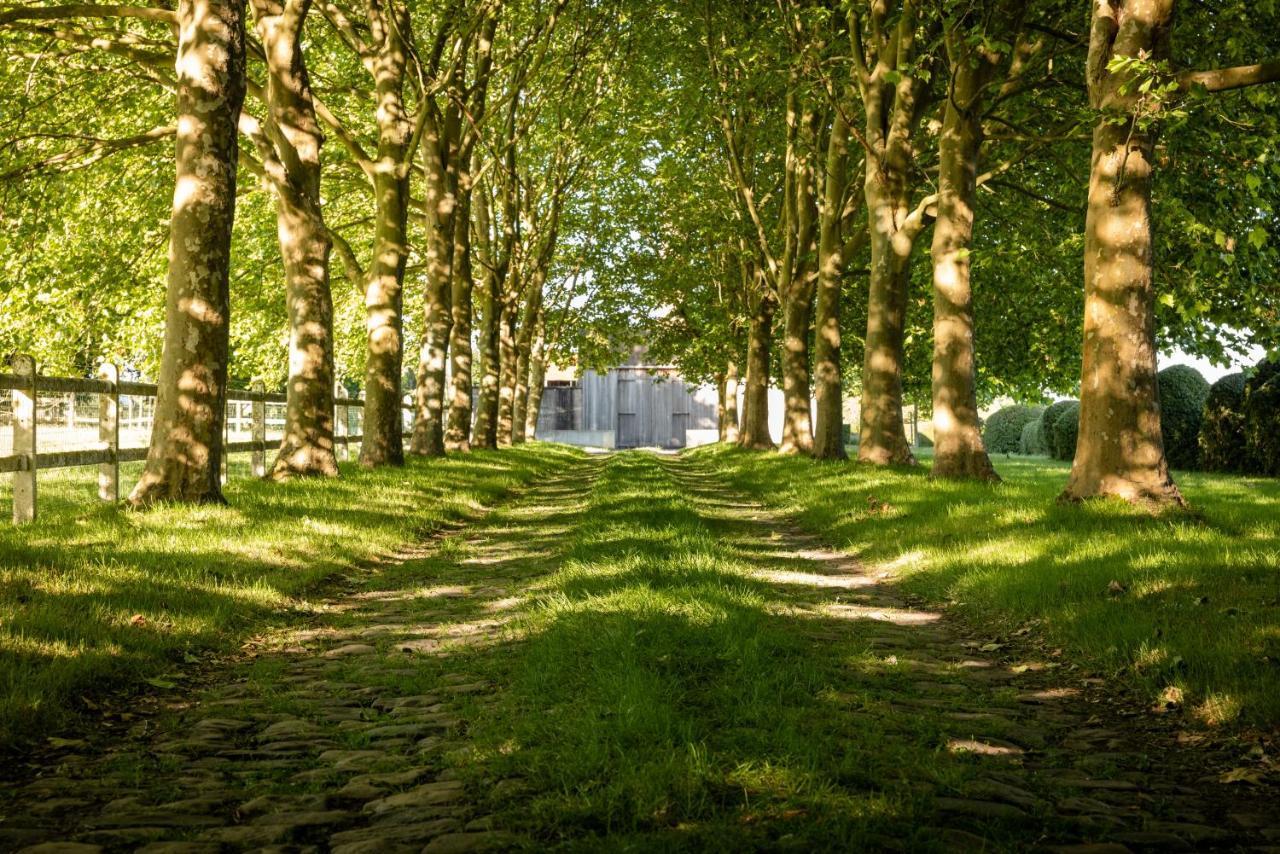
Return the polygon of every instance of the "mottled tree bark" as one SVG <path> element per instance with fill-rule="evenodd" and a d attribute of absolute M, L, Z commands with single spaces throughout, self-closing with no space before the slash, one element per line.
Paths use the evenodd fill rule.
<path fill-rule="evenodd" d="M 719 440 L 724 443 L 737 443 L 740 437 L 738 397 L 740 389 L 739 365 L 736 356 L 731 356 L 726 362 L 722 383 L 723 391 L 723 402 L 720 409 L 719 420 Z"/>
<path fill-rule="evenodd" d="M 1065 498 L 1073 500 L 1111 495 L 1130 501 L 1164 505 L 1185 503 L 1170 475 L 1163 448 L 1158 393 L 1152 267 L 1151 189 L 1153 173 L 1153 133 L 1134 120 L 1140 95 L 1130 72 L 1107 70 L 1113 57 L 1167 57 L 1167 39 L 1173 11 L 1173 0 L 1095 0 L 1087 69 L 1090 101 L 1099 114 L 1095 123 L 1085 238 L 1085 310 L 1079 439 Z M 1128 115 L 1128 121 L 1115 123 L 1113 115 Z"/>
<path fill-rule="evenodd" d="M 256 31 L 263 48 L 268 71 L 266 98 L 269 111 L 266 134 L 274 143 L 275 155 L 262 158 L 276 194 L 278 235 L 285 271 L 287 304 L 290 328 L 289 367 L 284 434 L 270 476 L 277 480 L 301 476 L 337 476 L 338 470 L 334 444 L 334 362 L 333 309 L 330 288 L 330 255 L 332 244 L 322 216 L 320 197 L 322 132 L 316 118 L 310 82 L 302 49 L 302 33 L 311 0 L 252 0 Z"/>
<path fill-rule="evenodd" d="M 447 428 L 444 438 L 447 451 L 469 452 L 472 414 L 471 394 L 472 390 L 472 303 L 473 281 L 470 257 L 470 199 L 469 176 L 464 175 L 460 181 L 459 204 L 455 227 L 453 271 L 451 292 L 452 334 L 450 345 L 452 368 L 452 391 Z"/>
<path fill-rule="evenodd" d="M 980 97 L 998 58 L 982 56 L 969 41 L 970 32 L 949 29 L 946 40 L 952 72 L 939 145 L 939 169 L 937 209 L 932 246 L 934 301 L 932 391 L 935 455 L 932 477 L 999 481 L 982 439 L 976 396 L 976 374 L 969 252 L 972 242 L 978 159 L 981 145 Z"/>
<path fill-rule="evenodd" d="M 428 120 L 422 143 L 425 163 L 426 239 L 426 272 L 427 284 L 424 302 L 423 338 L 416 374 L 415 419 L 410 451 L 416 455 L 441 456 L 445 453 L 444 434 L 444 395 L 445 373 L 453 317 L 452 302 L 452 278 L 454 257 L 455 216 L 458 200 L 454 144 L 442 118 L 432 115 Z"/>
<path fill-rule="evenodd" d="M 238 150 L 237 126 L 245 92 L 245 0 L 182 0 L 178 6 L 176 182 L 171 220 L 165 335 L 153 428 L 144 470 L 128 501 L 135 506 L 161 501 L 221 502 L 220 473 L 222 460 L 229 347 L 229 289 L 230 245 L 235 209 Z"/>
<path fill-rule="evenodd" d="M 820 216 L 816 305 L 814 374 L 816 403 L 813 455 L 818 459 L 841 460 L 847 458 L 843 440 L 843 403 L 840 352 L 841 341 L 840 320 L 841 291 L 845 266 L 841 229 L 843 198 L 847 187 L 849 127 L 842 113 L 836 111 L 828 142 L 823 200 Z"/>
<path fill-rule="evenodd" d="M 754 307 L 749 331 L 743 415 L 739 438 L 739 443 L 742 447 L 756 449 L 771 449 L 775 447 L 769 432 L 768 392 L 773 318 L 776 306 L 771 296 L 765 295 L 758 299 Z"/>
<path fill-rule="evenodd" d="M 516 325 L 519 313 L 519 276 L 509 274 L 508 288 L 500 303 L 499 328 L 499 383 L 497 425 L 497 442 L 500 447 L 512 445 L 513 432 L 514 403 L 518 354 L 516 346 Z"/>
<path fill-rule="evenodd" d="M 536 319 L 529 364 L 527 402 L 525 416 L 525 440 L 531 440 L 536 438 L 543 394 L 545 385 L 547 344 L 546 333 L 545 310 L 540 309 Z"/>
<path fill-rule="evenodd" d="M 911 464 L 915 462 L 904 430 L 902 390 L 905 321 L 911 256 L 915 240 L 923 226 L 924 211 L 910 208 L 913 167 L 912 137 L 920 119 L 926 86 L 921 76 L 899 70 L 915 58 L 919 4 L 913 0 L 902 0 L 900 17 L 888 33 L 883 11 L 870 15 L 875 60 L 868 65 L 863 56 L 855 56 L 865 113 L 865 138 L 869 148 L 864 186 L 871 257 L 867 328 L 863 367 L 859 461 L 877 464 Z"/>
<path fill-rule="evenodd" d="M 516 367 L 512 414 L 512 444 L 524 443 L 526 436 L 533 340 L 537 332 L 543 308 L 543 292 L 547 271 L 541 262 L 533 274 L 523 313 L 523 319 L 516 343 Z"/>
<path fill-rule="evenodd" d="M 784 405 L 782 440 L 779 451 L 785 454 L 810 454 L 813 449 L 809 344 L 809 331 L 812 321 L 815 278 L 812 260 L 817 218 L 813 161 L 819 116 L 812 110 L 807 108 L 800 117 L 788 153 L 790 194 L 785 253 L 780 266 L 779 291 L 783 305 L 783 346 L 781 357 Z M 789 117 L 798 113 L 798 98 L 789 99 Z"/>
<path fill-rule="evenodd" d="M 402 290 L 407 254 L 407 221 L 409 190 L 407 155 L 411 128 L 402 98 L 407 54 L 403 35 L 410 30 L 408 13 L 385 0 L 369 0 L 368 11 L 371 38 L 376 48 L 372 61 L 378 137 L 377 160 L 374 176 L 375 210 L 374 248 L 365 293 L 367 346 L 364 411 L 360 463 L 365 467 L 404 464 L 401 377 L 403 358 Z"/>

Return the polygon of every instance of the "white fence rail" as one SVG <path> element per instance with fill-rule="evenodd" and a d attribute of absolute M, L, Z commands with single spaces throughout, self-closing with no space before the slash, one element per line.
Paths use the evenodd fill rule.
<path fill-rule="evenodd" d="M 34 358 L 20 354 L 12 359 L 13 373 L 0 373 L 0 474 L 13 474 L 13 524 L 23 524 L 35 520 L 38 500 L 37 474 L 40 470 L 98 465 L 98 497 L 105 502 L 118 503 L 120 495 L 119 464 L 146 459 L 157 385 L 121 380 L 116 365 L 103 364 L 97 379 L 40 376 Z M 250 389 L 228 389 L 221 476 L 225 483 L 227 454 L 250 452 L 252 474 L 261 477 L 266 472 L 266 453 L 278 445 L 283 429 L 286 394 L 266 392 L 259 382 Z M 340 384 L 335 391 L 334 441 L 338 459 L 349 459 L 352 445 L 361 443 L 364 400 L 350 397 Z M 403 406 L 411 411 L 408 395 Z"/>

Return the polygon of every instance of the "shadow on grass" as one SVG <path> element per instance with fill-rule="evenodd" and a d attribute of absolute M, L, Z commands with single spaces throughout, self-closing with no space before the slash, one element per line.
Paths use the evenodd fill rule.
<path fill-rule="evenodd" d="M 689 464 L 797 517 L 804 527 L 877 568 L 896 573 L 905 589 L 953 606 L 997 636 L 1034 620 L 1065 657 L 1105 675 L 1128 680 L 1153 698 L 1179 696 L 1192 718 L 1206 724 L 1250 724 L 1274 727 L 1280 720 L 1280 493 L 1280 481 L 1219 475 L 1179 473 L 1179 483 L 1198 511 L 1198 517 L 1153 516 L 1114 502 L 1062 505 L 1054 501 L 1068 473 L 1065 464 L 1022 458 L 996 459 L 1004 483 L 995 487 L 927 480 L 927 470 L 884 470 L 851 463 L 834 464 L 712 447 L 688 455 Z"/>
<path fill-rule="evenodd" d="M 632 453 L 610 459 L 592 490 L 561 489 L 535 507 L 503 510 L 455 560 L 436 556 L 403 569 L 429 585 L 520 595 L 522 606 L 499 618 L 482 595 L 464 597 L 451 606 L 447 623 L 432 629 L 435 612 L 424 604 L 423 623 L 431 631 L 470 639 L 417 660 L 427 684 L 454 674 L 481 675 L 502 687 L 495 697 L 466 709 L 469 748 L 450 758 L 469 777 L 519 779 L 518 794 L 488 805 L 501 813 L 500 826 L 531 833 L 539 842 L 581 849 L 688 850 L 854 850 L 901 845 L 914 850 L 944 849 L 943 818 L 931 805 L 932 793 L 960 792 L 979 774 L 1008 767 L 1004 757 L 958 755 L 947 751 L 949 737 L 974 735 L 975 724 L 940 717 L 938 704 L 979 715 L 993 702 L 984 686 L 964 681 L 951 662 L 888 657 L 878 646 L 889 640 L 910 648 L 928 625 L 901 626 L 868 616 L 833 617 L 815 606 L 857 597 L 829 589 L 803 590 L 758 576 L 763 567 L 781 574 L 814 565 L 785 544 L 773 545 L 759 520 L 701 515 L 689 492 L 649 457 Z M 578 520 L 538 561 L 491 560 L 492 556 L 523 552 L 544 518 Z M 974 825 L 995 840 L 1030 839 L 1026 823 L 1042 828 L 1052 820 L 1035 816 L 1007 827 L 995 818 Z M 992 713 L 983 734 L 998 738 L 1004 718 Z"/>
<path fill-rule="evenodd" d="M 368 471 L 344 464 L 342 479 L 277 484 L 244 477 L 243 463 L 236 465 L 226 489 L 229 507 L 161 507 L 145 512 L 125 512 L 96 503 L 93 469 L 54 471 L 41 477 L 40 521 L 22 528 L 0 528 L 0 748 L 56 727 L 97 692 L 136 685 L 149 678 L 175 679 L 196 652 L 227 648 L 248 630 L 285 618 L 310 588 L 342 569 L 382 557 L 443 524 L 470 519 L 511 490 L 581 458 L 579 453 L 561 446 L 536 445 L 445 460 L 412 460 L 404 469 Z M 138 472 L 136 464 L 121 473 L 126 482 Z M 0 502 L 8 500 L 8 478 Z"/>

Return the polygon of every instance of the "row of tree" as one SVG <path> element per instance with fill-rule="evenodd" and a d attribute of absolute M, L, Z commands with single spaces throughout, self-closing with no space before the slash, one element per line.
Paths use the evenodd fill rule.
<path fill-rule="evenodd" d="M 723 439 L 768 448 L 767 385 L 779 376 L 785 399 L 781 451 L 842 459 L 841 408 L 846 389 L 861 388 L 859 460 L 876 465 L 913 463 L 902 414 L 907 387 L 930 404 L 936 433 L 933 475 L 995 480 L 977 417 L 980 390 L 1038 397 L 1048 389 L 1081 391 L 1080 439 L 1065 497 L 1115 496 L 1155 504 L 1182 503 L 1162 450 L 1156 371 L 1158 343 L 1221 358 L 1232 339 L 1276 347 L 1276 98 L 1280 62 L 1253 60 L 1280 55 L 1275 4 L 1231 4 L 1212 10 L 1168 0 L 1095 0 L 1088 6 L 1055 0 L 874 0 L 867 2 L 788 0 L 746 6 L 709 0 L 665 20 L 684 52 L 663 51 L 669 72 L 649 83 L 648 96 L 672 114 L 687 111 L 649 160 L 663 202 L 633 252 L 654 302 L 666 304 L 654 332 L 689 373 L 715 379 L 721 387 Z M 989 361 L 985 378 L 977 354 L 978 322 Z M 689 189 L 677 176 L 696 170 L 708 177 Z M 929 265 L 913 263 L 926 236 Z M 1175 62 L 1174 30 L 1198 35 L 1180 40 Z"/>
<path fill-rule="evenodd" d="M 333 424 L 337 338 L 329 262 L 335 250 L 351 290 L 363 304 L 362 347 L 364 410 L 361 462 L 366 466 L 401 465 L 406 451 L 427 455 L 523 441 L 528 423 L 535 422 L 546 359 L 546 284 L 557 249 L 566 197 L 589 175 L 588 136 L 571 133 L 599 109 L 624 45 L 611 6 L 566 0 L 450 0 L 422 10 L 402 0 L 183 0 L 142 5 L 36 2 L 0 6 L 0 23 L 11 62 L 3 77 L 16 109 L 5 121 L 7 190 L 160 142 L 173 144 L 166 289 L 154 428 L 145 470 L 129 500 L 218 501 L 225 402 L 232 358 L 231 281 L 253 252 L 231 251 L 244 178 L 254 176 L 271 197 L 284 296 L 260 281 L 250 284 L 284 307 L 288 350 L 286 427 L 272 473 L 277 478 L 336 475 Z M 412 262 L 417 268 L 420 353 L 411 377 L 415 414 L 412 436 L 402 437 L 406 276 Z M 93 77 L 105 73 L 124 91 L 107 101 Z M 149 116 L 160 119 L 152 130 L 117 134 L 99 128 L 134 127 Z M 97 172 L 91 195 L 110 198 L 116 191 Z M 102 357 L 101 341 L 80 341 L 89 358 Z M 144 292 L 134 304 L 121 295 L 123 316 L 148 300 Z M 29 213 L 52 218 L 56 212 L 36 205 Z M 165 157 L 150 160 L 152 184 Z M 353 221 L 333 227 L 335 209 Z M 473 337 L 478 341 L 479 364 L 473 369 Z M 473 418 L 472 382 L 480 388 Z"/>
<path fill-rule="evenodd" d="M 1158 347 L 1221 358 L 1240 345 L 1280 348 L 1280 178 L 1278 89 L 1280 36 L 1275 0 L 1235 0 L 1206 7 L 1162 0 L 786 0 L 448 0 L 428 5 L 396 0 L 160 0 L 130 5 L 34 0 L 1 4 L 0 137 L 0 347 L 43 347 L 42 362 L 84 370 L 107 356 L 158 374 L 163 389 L 147 472 L 133 499 L 217 500 L 222 402 L 229 377 L 261 376 L 288 389 L 288 424 L 274 476 L 332 475 L 332 380 L 356 381 L 366 392 L 364 463 L 397 465 L 405 455 L 519 442 L 536 419 L 547 360 L 603 367 L 636 342 L 721 389 L 723 438 L 767 448 L 769 385 L 784 389 L 783 451 L 843 458 L 842 400 L 861 395 L 858 459 L 874 465 L 912 462 L 901 418 L 905 399 L 933 410 L 937 476 L 995 479 L 977 421 L 980 401 L 1080 391 L 1080 439 L 1067 497 L 1110 495 L 1157 503 L 1180 502 L 1162 450 L 1155 362 Z M 414 431 L 401 436 L 403 391 L 413 390 Z M 165 301 L 149 283 L 168 273 Z"/>

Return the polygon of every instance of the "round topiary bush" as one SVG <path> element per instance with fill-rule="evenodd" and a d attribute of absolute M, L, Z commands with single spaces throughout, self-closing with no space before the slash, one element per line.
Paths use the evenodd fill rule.
<path fill-rule="evenodd" d="M 1046 453 L 1052 456 L 1054 447 L 1053 440 L 1053 425 L 1060 414 L 1072 404 L 1078 402 L 1073 400 L 1062 400 L 1050 404 L 1044 411 L 1041 417 L 1040 443 Z"/>
<path fill-rule="evenodd" d="M 1041 440 L 1042 430 L 1042 416 L 1028 422 L 1024 427 L 1020 438 L 1019 453 L 1031 456 L 1048 456 L 1048 449 Z"/>
<path fill-rule="evenodd" d="M 1244 393 L 1246 380 L 1243 372 L 1225 375 L 1211 386 L 1204 406 L 1199 437 L 1200 465 L 1205 471 L 1226 472 L 1244 472 L 1246 467 L 1246 449 L 1243 406 Z"/>
<path fill-rule="evenodd" d="M 1271 476 L 1280 476 L 1280 361 L 1261 362 L 1246 381 L 1243 402 L 1244 425 L 1248 472 Z"/>
<path fill-rule="evenodd" d="M 1067 461 L 1073 461 L 1076 449 L 1079 426 L 1079 414 L 1080 406 L 1077 401 L 1069 401 L 1060 411 L 1051 428 L 1052 436 L 1052 456 L 1056 459 Z"/>
<path fill-rule="evenodd" d="M 1160 403 L 1162 435 L 1166 459 L 1173 469 L 1197 469 L 1199 462 L 1199 436 L 1205 402 L 1209 393 L 1210 385 L 1200 373 L 1190 366 L 1174 365 L 1159 372 L 1157 377 Z"/>
<path fill-rule="evenodd" d="M 1038 418 L 1043 411 L 1043 407 L 1014 404 L 998 410 L 987 419 L 983 439 L 988 453 L 1017 453 L 1020 449 L 1020 442 L 1024 426 Z"/>

